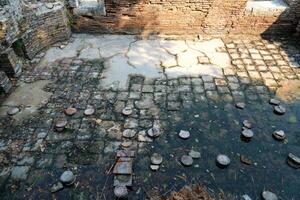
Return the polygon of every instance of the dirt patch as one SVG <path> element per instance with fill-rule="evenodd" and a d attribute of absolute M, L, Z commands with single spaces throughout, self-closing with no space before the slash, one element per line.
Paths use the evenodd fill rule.
<path fill-rule="evenodd" d="M 276 96 L 280 98 L 282 100 L 288 102 L 300 100 L 300 80 L 286 80 L 281 82 L 280 83 L 281 87 L 277 89 L 276 94 Z"/>
<path fill-rule="evenodd" d="M 201 186 L 197 186 L 189 187 L 191 186 L 186 186 L 183 188 L 178 192 L 171 192 L 171 194 L 167 199 L 166 197 L 165 200 L 214 200 L 207 191 L 205 187 Z"/>

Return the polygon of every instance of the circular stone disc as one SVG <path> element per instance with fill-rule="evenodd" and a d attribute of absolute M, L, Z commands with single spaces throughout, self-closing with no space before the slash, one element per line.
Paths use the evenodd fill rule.
<path fill-rule="evenodd" d="M 154 127 L 150 128 L 147 132 L 148 136 L 153 138 L 157 137 L 161 134 L 160 130 L 156 127 Z"/>
<path fill-rule="evenodd" d="M 131 138 L 135 137 L 136 133 L 136 131 L 132 129 L 126 129 L 124 130 L 122 136 L 123 134 L 123 137 L 127 138 Z"/>
<path fill-rule="evenodd" d="M 284 106 L 280 105 L 274 107 L 274 112 L 277 114 L 281 115 L 285 114 L 286 110 L 286 108 Z"/>
<path fill-rule="evenodd" d="M 221 154 L 219 154 L 216 159 L 218 165 L 223 166 L 221 167 L 225 167 L 229 165 L 230 163 L 230 159 L 227 155 Z"/>
<path fill-rule="evenodd" d="M 239 103 L 236 103 L 236 107 L 240 109 L 244 109 L 245 107 L 245 103 L 241 102 L 237 102 Z"/>
<path fill-rule="evenodd" d="M 187 155 L 183 155 L 181 158 L 181 163 L 185 166 L 191 166 L 193 163 L 193 158 L 191 156 Z"/>
<path fill-rule="evenodd" d="M 178 135 L 179 135 L 180 138 L 184 139 L 188 139 L 190 136 L 190 132 L 189 131 L 181 130 Z"/>
<path fill-rule="evenodd" d="M 279 140 L 283 140 L 287 137 L 286 136 L 283 130 L 276 130 L 275 132 L 274 130 L 273 136 L 275 139 Z"/>
<path fill-rule="evenodd" d="M 118 198 L 124 198 L 128 195 L 128 191 L 126 187 L 126 186 L 116 186 L 114 189 L 114 195 Z"/>
<path fill-rule="evenodd" d="M 65 120 L 60 120 L 56 122 L 55 127 L 58 128 L 63 128 L 67 125 L 67 121 Z"/>
<path fill-rule="evenodd" d="M 276 99 L 270 99 L 269 103 L 273 105 L 279 105 L 280 103 L 280 101 Z"/>
<path fill-rule="evenodd" d="M 151 163 L 150 168 L 151 170 L 156 171 L 161 167 L 158 165 L 152 165 Z"/>
<path fill-rule="evenodd" d="M 85 115 L 88 116 L 93 115 L 95 111 L 95 109 L 93 108 L 87 108 L 84 112 Z"/>
<path fill-rule="evenodd" d="M 242 132 L 242 136 L 246 138 L 252 138 L 254 135 L 253 131 L 249 129 L 244 129 Z"/>
<path fill-rule="evenodd" d="M 127 116 L 132 114 L 133 111 L 131 107 L 126 107 L 122 110 L 122 114 L 127 115 Z"/>
<path fill-rule="evenodd" d="M 70 107 L 66 109 L 64 110 L 66 111 L 64 111 L 66 115 L 70 116 L 74 115 L 77 111 L 77 109 L 75 108 Z"/>
<path fill-rule="evenodd" d="M 252 127 L 252 123 L 248 120 L 244 120 L 243 122 L 243 126 L 249 129 L 253 128 Z"/>
<path fill-rule="evenodd" d="M 297 169 L 300 168 L 300 158 L 295 155 L 291 153 L 289 153 L 288 156 L 287 163 L 292 167 Z"/>
<path fill-rule="evenodd" d="M 163 161 L 163 159 L 161 155 L 157 153 L 153 153 L 151 157 L 151 163 L 155 165 L 160 165 Z"/>
<path fill-rule="evenodd" d="M 7 114 L 11 116 L 16 114 L 21 111 L 20 110 L 18 107 L 12 107 L 14 108 L 10 108 L 7 112 Z"/>
<path fill-rule="evenodd" d="M 263 199 L 266 200 L 278 200 L 278 199 L 277 195 L 269 191 L 263 191 L 262 194 Z"/>
<path fill-rule="evenodd" d="M 189 157 L 190 155 L 193 159 L 197 159 L 201 157 L 201 153 L 193 150 L 192 149 L 189 153 Z"/>

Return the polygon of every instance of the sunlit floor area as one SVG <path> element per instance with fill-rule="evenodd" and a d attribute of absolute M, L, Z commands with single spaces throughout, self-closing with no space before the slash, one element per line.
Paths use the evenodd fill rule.
<path fill-rule="evenodd" d="M 156 37 L 147 40 L 127 35 L 100 35 L 74 34 L 68 42 L 55 45 L 37 56 L 24 69 L 11 94 L 1 96 L 0 119 L 0 184 L 1 188 L 0 199 L 111 199 L 127 197 L 135 200 L 148 199 L 157 200 L 202 199 L 247 200 L 251 199 L 282 200 L 300 200 L 300 145 L 300 49 L 296 42 L 288 39 L 251 37 L 242 39 L 220 38 L 185 40 L 175 40 Z"/>

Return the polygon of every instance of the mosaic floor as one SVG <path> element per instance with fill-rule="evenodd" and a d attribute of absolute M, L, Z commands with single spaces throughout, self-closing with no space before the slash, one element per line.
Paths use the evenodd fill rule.
<path fill-rule="evenodd" d="M 208 40 L 168 40 L 157 38 L 142 40 L 132 36 L 102 35 L 104 36 L 79 35 L 75 34 L 68 43 L 56 45 L 38 56 L 26 67 L 17 82 L 17 86 L 10 95 L 1 97 L 0 118 L 0 173 L 1 199 L 114 199 L 114 187 L 117 177 L 127 179 L 118 181 L 128 186 L 128 199 L 160 199 L 190 184 L 203 185 L 214 199 L 241 199 L 244 194 L 254 199 L 260 199 L 262 192 L 266 190 L 275 193 L 280 199 L 293 200 L 300 199 L 300 173 L 286 162 L 289 152 L 300 157 L 300 64 L 300 48 L 293 40 L 255 38 L 239 40 L 215 38 Z M 242 141 L 241 136 L 244 119 L 250 121 L 254 135 L 251 141 Z M 201 154 L 198 158 L 193 160 L 192 166 L 187 167 L 182 165 L 180 156 L 189 154 L 192 149 Z M 70 186 L 61 186 L 59 181 L 62 173 L 67 170 L 71 170 L 76 178 Z M 125 156 L 124 167 L 115 174 L 118 157 L 117 153 L 123 149 L 129 150 L 135 155 Z M 153 153 L 158 153 L 164 158 L 157 171 L 150 170 L 150 158 Z M 230 166 L 223 169 L 215 165 L 218 154 L 226 154 L 231 160 Z M 268 103 L 272 98 L 277 99 L 286 111 L 282 116 L 274 113 L 275 106 Z M 276 141 L 271 134 L 277 130 L 283 130 L 287 138 L 283 141 Z M 148 130 L 154 127 L 159 131 L 159 137 L 153 138 L 147 136 Z M 184 141 L 177 135 L 182 129 L 190 132 L 190 137 Z M 76 113 L 68 114 L 67 108 L 76 108 Z M 236 104 L 241 104 L 243 108 L 237 108 Z M 128 171 L 122 176 L 122 170 Z M 128 109 L 126 115 L 124 108 Z"/>

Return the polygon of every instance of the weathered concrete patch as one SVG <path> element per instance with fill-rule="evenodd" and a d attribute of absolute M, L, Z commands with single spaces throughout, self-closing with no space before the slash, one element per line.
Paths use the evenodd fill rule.
<path fill-rule="evenodd" d="M 127 58 L 123 55 L 117 55 L 110 59 L 105 62 L 105 66 L 103 80 L 102 78 L 101 84 L 102 88 L 119 88 L 126 89 L 128 84 L 128 80 L 130 75 L 142 75 L 146 77 L 148 79 L 163 77 L 163 73 L 162 69 L 158 67 L 152 66 L 137 65 L 136 67 L 133 66 L 128 64 L 128 62 Z"/>
<path fill-rule="evenodd" d="M 231 60 L 228 54 L 225 50 L 225 46 L 222 40 L 220 39 L 211 39 L 213 40 L 201 41 L 187 41 L 188 46 L 193 49 L 197 50 L 203 53 L 210 59 L 211 63 L 220 67 L 223 68 L 229 67 L 231 64 Z"/>
<path fill-rule="evenodd" d="M 3 116 L 7 115 L 7 110 L 11 107 L 22 107 L 21 112 L 17 113 L 14 117 L 17 121 L 20 121 L 33 114 L 37 111 L 42 102 L 43 101 L 47 101 L 53 93 L 49 93 L 42 90 L 44 86 L 50 82 L 51 81 L 38 81 L 28 84 L 23 84 L 18 87 L 6 100 L 2 105 L 0 109 L 0 116 Z"/>
<path fill-rule="evenodd" d="M 107 88 L 126 89 L 129 77 L 132 75 L 140 75 L 150 80 L 160 78 L 174 78 L 184 76 L 189 76 L 210 75 L 216 77 L 222 77 L 222 69 L 231 65 L 231 61 L 225 49 L 225 45 L 221 39 L 214 39 L 206 41 L 163 40 L 158 38 L 150 40 L 136 40 L 134 36 L 114 35 L 106 35 L 96 36 L 83 34 L 73 35 L 74 39 L 64 49 L 54 48 L 48 50 L 40 65 L 41 66 L 65 58 L 71 58 L 76 57 L 89 60 L 103 58 L 107 59 L 101 82 L 101 87 L 107 89 Z M 198 61 L 200 57 L 205 58 L 205 62 Z"/>

